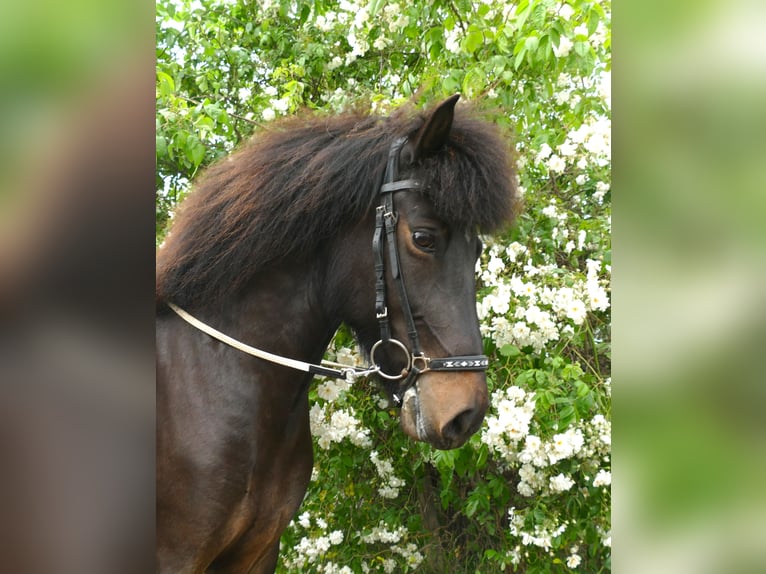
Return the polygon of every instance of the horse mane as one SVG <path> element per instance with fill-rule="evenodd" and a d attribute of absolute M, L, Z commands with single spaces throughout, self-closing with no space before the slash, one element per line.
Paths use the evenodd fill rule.
<path fill-rule="evenodd" d="M 364 218 L 375 205 L 384 173 L 389 146 L 396 137 L 415 134 L 427 117 L 404 108 L 386 119 L 354 113 L 332 117 L 289 118 L 272 124 L 241 149 L 207 169 L 185 201 L 179 206 L 166 240 L 157 253 L 156 295 L 158 303 L 170 301 L 188 308 L 220 301 L 238 290 L 265 269 L 291 257 L 298 259 L 316 253 L 317 246 Z M 512 222 L 519 205 L 509 141 L 494 124 L 479 119 L 467 106 L 457 106 L 448 145 L 442 152 L 421 160 L 426 176 L 426 192 L 440 218 L 452 227 L 490 233 Z"/>

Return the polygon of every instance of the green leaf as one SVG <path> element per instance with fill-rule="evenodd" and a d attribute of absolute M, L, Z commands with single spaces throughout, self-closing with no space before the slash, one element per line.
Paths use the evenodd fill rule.
<path fill-rule="evenodd" d="M 168 74 L 164 72 L 158 71 L 157 76 L 159 87 L 160 95 L 165 98 L 169 96 L 175 92 L 175 85 L 172 77 Z"/>
<path fill-rule="evenodd" d="M 481 47 L 484 41 L 484 34 L 476 25 L 472 24 L 468 29 L 465 37 L 462 43 L 462 48 L 466 53 L 472 54 L 480 47 Z"/>
<path fill-rule="evenodd" d="M 530 14 L 534 4 L 534 0 L 531 6 L 528 0 L 521 0 L 517 6 L 516 13 L 515 23 L 518 30 L 521 30 Z"/>
<path fill-rule="evenodd" d="M 302 25 L 306 22 L 311 12 L 311 7 L 307 4 L 305 4 L 302 8 L 299 17 L 299 23 Z"/>
<path fill-rule="evenodd" d="M 167 141 L 165 137 L 161 135 L 156 135 L 156 156 L 166 156 L 168 152 L 167 145 Z"/>
<path fill-rule="evenodd" d="M 579 380 L 574 381 L 574 385 L 576 389 L 577 397 L 582 398 L 590 392 L 590 388 L 587 384 Z"/>
<path fill-rule="evenodd" d="M 372 0 L 369 6 L 369 10 L 368 11 L 371 18 L 375 16 L 383 5 L 385 0 Z"/>
<path fill-rule="evenodd" d="M 514 357 L 518 356 L 521 352 L 519 348 L 511 344 L 506 344 L 501 347 L 498 351 L 502 356 L 507 357 Z"/>
<path fill-rule="evenodd" d="M 574 43 L 573 51 L 581 57 L 585 57 L 588 53 L 590 49 L 588 42 L 582 41 L 578 41 Z"/>
<path fill-rule="evenodd" d="M 479 500 L 475 498 L 468 501 L 465 508 L 465 515 L 470 519 L 475 513 L 478 508 Z"/>
<path fill-rule="evenodd" d="M 523 60 L 527 50 L 525 41 L 524 43 L 523 41 L 522 46 L 516 54 L 514 60 L 514 69 L 518 69 L 520 65 Z"/>
<path fill-rule="evenodd" d="M 525 49 L 529 52 L 533 53 L 537 50 L 539 43 L 539 37 L 535 35 L 531 35 L 526 38 L 525 43 Z"/>
<path fill-rule="evenodd" d="M 588 29 L 589 35 L 593 35 L 597 28 L 600 20 L 600 16 L 598 10 L 593 9 L 589 12 L 588 21 Z"/>
<path fill-rule="evenodd" d="M 477 65 L 468 70 L 462 82 L 462 91 L 468 99 L 478 96 L 482 92 L 486 85 L 486 76 L 482 67 Z"/>
<path fill-rule="evenodd" d="M 559 412 L 559 419 L 561 427 L 565 428 L 571 424 L 574 420 L 576 416 L 575 409 L 573 405 L 569 404 L 561 408 Z"/>
<path fill-rule="evenodd" d="M 200 165 L 204 158 L 206 151 L 204 144 L 195 136 L 190 136 L 186 142 L 186 156 L 192 163 L 196 167 Z"/>

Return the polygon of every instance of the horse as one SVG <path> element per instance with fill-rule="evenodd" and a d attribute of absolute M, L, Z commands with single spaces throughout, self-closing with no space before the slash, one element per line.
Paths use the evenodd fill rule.
<path fill-rule="evenodd" d="M 276 570 L 280 535 L 295 514 L 307 490 L 313 463 L 308 391 L 313 376 L 374 375 L 399 409 L 402 432 L 437 449 L 456 449 L 480 428 L 488 403 L 486 364 L 477 316 L 475 265 L 482 248 L 480 236 L 508 226 L 519 207 L 511 150 L 500 129 L 467 106 L 456 106 L 458 94 L 421 113 L 402 108 L 386 117 L 354 113 L 286 119 L 255 136 L 249 144 L 208 169 L 179 208 L 157 258 L 157 571 L 165 573 L 232 572 L 268 573 Z M 340 324 L 348 325 L 371 366 L 362 372 L 318 364 Z"/>

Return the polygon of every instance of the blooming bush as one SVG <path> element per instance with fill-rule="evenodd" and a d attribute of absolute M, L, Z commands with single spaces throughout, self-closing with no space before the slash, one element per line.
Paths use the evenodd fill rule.
<path fill-rule="evenodd" d="M 322 572 L 603 572 L 611 569 L 611 536 L 610 213 L 610 2 L 594 0 L 493 2 L 463 0 L 421 2 L 325 0 L 246 2 L 242 0 L 159 0 L 158 5 L 157 221 L 159 242 L 175 205 L 198 169 L 226 153 L 257 129 L 267 129 L 271 120 L 306 107 L 331 114 L 355 106 L 383 114 L 405 100 L 430 101 L 456 92 L 492 110 L 497 122 L 513 131 L 525 208 L 515 227 L 499 237 L 483 238 L 486 247 L 476 268 L 479 281 L 478 312 L 491 369 L 487 373 L 492 405 L 481 430 L 461 449 L 441 452 L 403 436 L 397 417 L 371 381 L 319 381 L 311 390 L 310 422 L 315 441 L 315 468 L 304 504 L 282 538 L 280 572 Z M 361 363 L 349 333 L 341 328 L 327 354 L 340 363 Z"/>

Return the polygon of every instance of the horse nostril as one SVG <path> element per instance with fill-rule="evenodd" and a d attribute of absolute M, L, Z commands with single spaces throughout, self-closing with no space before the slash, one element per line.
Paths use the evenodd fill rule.
<path fill-rule="evenodd" d="M 475 409 L 466 409 L 459 414 L 446 424 L 442 429 L 441 434 L 444 439 L 450 443 L 461 443 L 471 435 L 477 429 L 481 422 L 480 410 Z"/>

